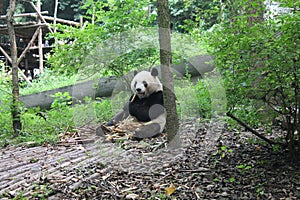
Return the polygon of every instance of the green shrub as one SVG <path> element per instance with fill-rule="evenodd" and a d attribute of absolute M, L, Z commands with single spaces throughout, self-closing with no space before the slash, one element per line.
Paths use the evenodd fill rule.
<path fill-rule="evenodd" d="M 96 115 L 97 119 L 99 122 L 108 121 L 117 113 L 113 113 L 112 108 L 111 100 L 109 99 L 103 99 L 99 98 L 98 100 L 97 98 L 93 105 Z"/>
<path fill-rule="evenodd" d="M 278 115 L 287 129 L 285 139 L 290 151 L 292 157 L 296 155 L 295 151 L 300 145 L 298 134 L 300 131 L 299 121 L 300 117 L 299 107 L 300 103 L 300 70 L 299 48 L 300 40 L 299 36 L 300 26 L 300 14 L 296 9 L 299 5 L 298 1 L 285 0 L 280 6 L 287 8 L 296 8 L 273 19 L 264 20 L 263 18 L 249 13 L 255 11 L 258 15 L 264 7 L 262 1 L 257 1 L 254 7 L 249 6 L 244 0 L 240 0 L 241 10 L 245 12 L 239 17 L 235 17 L 223 23 L 221 28 L 209 33 L 208 41 L 213 48 L 213 52 L 217 66 L 221 70 L 225 83 L 228 100 L 228 109 L 241 119 L 252 125 L 258 126 L 271 123 Z"/>
<path fill-rule="evenodd" d="M 3 146 L 9 144 L 9 141 L 13 135 L 12 122 L 11 112 L 10 109 L 10 100 L 8 97 L 8 95 L 2 95 L 0 105 L 0 146 Z"/>
<path fill-rule="evenodd" d="M 177 108 L 178 113 L 182 120 L 197 119 L 200 117 L 202 119 L 210 119 L 212 110 L 211 103 L 211 97 L 209 91 L 207 87 L 206 80 L 200 78 L 196 84 L 193 83 L 189 80 L 184 80 L 180 79 L 182 80 L 176 80 L 175 87 L 175 92 L 177 100 L 178 105 Z"/>
<path fill-rule="evenodd" d="M 20 93 L 21 95 L 25 95 L 34 93 L 38 93 L 43 91 L 50 90 L 65 86 L 72 85 L 76 82 L 76 77 L 75 75 L 69 76 L 63 75 L 49 69 L 45 69 L 45 72 L 38 78 L 33 80 L 31 85 L 26 84 L 26 86 L 21 88 L 20 91 Z"/>

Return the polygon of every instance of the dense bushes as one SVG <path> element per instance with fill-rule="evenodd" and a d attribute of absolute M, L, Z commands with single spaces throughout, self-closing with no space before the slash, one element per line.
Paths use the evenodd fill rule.
<path fill-rule="evenodd" d="M 257 17 L 257 15 L 249 15 L 237 16 L 231 20 L 226 21 L 222 24 L 222 28 L 216 29 L 209 35 L 209 42 L 212 47 L 212 51 L 216 58 L 216 64 L 221 71 L 225 80 L 229 110 L 237 115 L 242 119 L 255 126 L 265 125 L 279 120 L 285 132 L 285 139 L 292 154 L 299 147 L 300 119 L 300 72 L 299 51 L 300 39 L 299 35 L 300 29 L 300 15 L 298 11 L 291 9 L 290 12 L 269 20 L 258 20 L 253 24 L 253 17 Z M 297 7 L 295 1 L 289 1 L 290 4 L 282 4 L 282 6 Z"/>
<path fill-rule="evenodd" d="M 23 143 L 33 145 L 38 145 L 46 143 L 55 143 L 59 140 L 59 135 L 69 132 L 75 132 L 77 127 L 87 124 L 93 124 L 110 119 L 112 115 L 110 104 L 110 100 L 104 99 L 100 99 L 96 101 L 91 101 L 89 98 L 85 99 L 85 104 L 71 106 L 72 102 L 71 96 L 67 93 L 58 93 L 53 95 L 54 101 L 51 106 L 51 110 L 42 110 L 39 108 L 27 108 L 21 105 L 21 117 L 23 128 L 20 135 L 16 137 L 13 137 L 12 121 L 10 111 L 11 99 L 7 96 L 2 96 L 2 104 L 0 104 L 0 146 L 5 146 L 9 144 L 16 144 Z"/>

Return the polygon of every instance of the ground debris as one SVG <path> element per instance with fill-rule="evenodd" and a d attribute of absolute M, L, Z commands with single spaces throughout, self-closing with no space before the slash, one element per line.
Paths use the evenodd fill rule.
<path fill-rule="evenodd" d="M 165 135 L 150 139 L 145 139 L 141 141 L 129 140 L 124 140 L 113 143 L 105 141 L 102 137 L 95 137 L 95 127 L 90 129 L 86 127 L 77 133 L 82 137 L 89 138 L 83 131 L 91 132 L 94 142 L 83 144 L 73 144 L 69 146 L 22 147 L 18 148 L 10 147 L 2 150 L 0 156 L 2 161 L 0 171 L 0 197 L 4 199 L 11 199 L 21 194 L 32 199 L 40 199 L 45 197 L 49 199 L 300 199 L 300 162 L 290 163 L 285 157 L 286 153 L 282 151 L 275 151 L 266 146 L 246 141 L 254 137 L 250 134 L 230 131 L 218 124 L 215 129 L 208 125 L 197 127 L 191 123 L 185 123 L 180 133 L 180 147 L 173 148 L 167 145 Z M 208 138 L 213 138 L 209 134 L 213 134 L 214 141 L 210 144 Z"/>

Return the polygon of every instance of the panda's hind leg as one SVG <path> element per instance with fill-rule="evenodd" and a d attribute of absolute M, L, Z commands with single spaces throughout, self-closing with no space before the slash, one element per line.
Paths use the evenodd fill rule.
<path fill-rule="evenodd" d="M 159 134 L 160 133 L 160 129 L 161 129 L 159 124 L 157 123 L 151 123 L 139 128 L 134 131 L 133 138 L 140 139 L 153 137 Z"/>

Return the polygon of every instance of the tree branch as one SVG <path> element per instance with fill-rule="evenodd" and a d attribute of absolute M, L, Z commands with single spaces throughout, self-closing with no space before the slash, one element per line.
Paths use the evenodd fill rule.
<path fill-rule="evenodd" d="M 225 113 L 230 117 L 236 121 L 241 125 L 247 130 L 249 131 L 261 139 L 265 141 L 271 145 L 280 144 L 278 145 L 284 146 L 285 146 L 285 145 L 281 143 L 277 143 L 267 138 L 260 134 L 256 131 L 243 122 L 239 119 L 229 112 Z"/>

